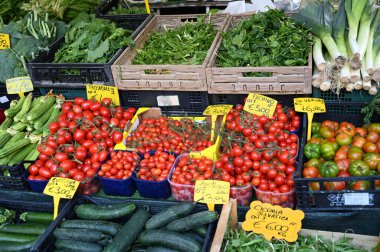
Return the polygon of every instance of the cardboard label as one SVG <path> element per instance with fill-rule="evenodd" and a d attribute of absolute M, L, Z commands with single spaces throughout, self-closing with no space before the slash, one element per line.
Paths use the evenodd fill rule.
<path fill-rule="evenodd" d="M 299 231 L 302 225 L 302 220 L 304 217 L 304 213 L 299 210 L 293 210 L 289 208 L 283 208 L 279 206 L 273 206 L 269 204 L 258 201 L 254 201 L 250 204 L 250 208 L 246 215 L 246 218 L 242 225 L 243 230 L 248 231 L 253 231 L 254 233 L 261 234 L 268 240 L 270 240 L 274 237 L 278 239 L 283 239 L 289 242 L 293 242 L 297 240 Z"/>
<path fill-rule="evenodd" d="M 214 211 L 214 204 L 223 204 L 228 203 L 229 199 L 230 189 L 230 183 L 224 181 L 210 180 L 197 180 L 195 184 L 194 195 L 194 200 L 203 203 L 207 203 L 210 211 Z"/>
<path fill-rule="evenodd" d="M 227 115 L 231 109 L 232 109 L 233 105 L 211 105 L 207 107 L 203 113 L 203 115 Z"/>
<path fill-rule="evenodd" d="M 173 95 L 167 96 L 169 95 L 164 95 L 162 96 L 157 96 L 157 105 L 161 107 L 162 106 L 180 106 L 179 98 L 178 95 Z"/>
<path fill-rule="evenodd" d="M 34 89 L 33 85 L 29 76 L 22 76 L 24 77 L 19 77 L 8 79 L 6 81 L 7 94 L 19 94 L 33 91 Z"/>
<path fill-rule="evenodd" d="M 323 99 L 315 98 L 294 98 L 294 103 L 295 111 L 299 112 L 312 113 L 325 113 L 326 111 L 326 109 L 325 104 Z"/>
<path fill-rule="evenodd" d="M 0 50 L 7 49 L 11 47 L 10 41 L 10 37 L 9 34 L 1 33 L 0 34 Z"/>
<path fill-rule="evenodd" d="M 370 205 L 369 196 L 369 194 L 367 193 L 345 193 L 344 196 L 344 205 L 361 205 L 363 206 Z"/>
<path fill-rule="evenodd" d="M 120 101 L 117 87 L 105 85 L 99 85 L 87 84 L 86 87 L 87 95 L 87 99 L 94 99 L 98 101 L 100 101 L 104 98 L 110 98 L 115 105 L 118 106 L 120 105 Z"/>
<path fill-rule="evenodd" d="M 43 193 L 52 196 L 54 201 L 54 219 L 56 218 L 58 214 L 59 202 L 61 198 L 69 199 L 73 198 L 78 187 L 80 183 L 80 182 L 71 179 L 58 177 L 52 177 L 49 181 L 44 190 Z"/>
<path fill-rule="evenodd" d="M 263 115 L 267 117 L 272 117 L 276 109 L 277 101 L 269 97 L 253 93 L 250 93 L 247 98 L 246 102 L 244 106 L 244 110 L 252 114 L 254 114 L 259 116 Z"/>

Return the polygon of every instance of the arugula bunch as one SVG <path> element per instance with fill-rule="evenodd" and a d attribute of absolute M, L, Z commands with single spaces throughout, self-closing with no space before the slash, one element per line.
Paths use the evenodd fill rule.
<path fill-rule="evenodd" d="M 251 66 L 255 67 L 264 66 L 302 66 L 307 64 L 309 52 L 312 45 L 312 40 L 308 33 L 308 31 L 289 18 L 285 16 L 283 12 L 278 10 L 273 9 L 266 12 L 261 12 L 254 15 L 249 19 L 242 20 L 233 28 L 227 31 L 223 34 L 223 38 L 221 46 L 219 50 L 217 65 L 221 67 L 242 67 Z"/>
<path fill-rule="evenodd" d="M 65 36 L 65 42 L 55 55 L 54 63 L 105 63 L 109 61 L 116 52 L 119 49 L 133 44 L 133 40 L 130 38 L 131 32 L 122 28 L 117 28 L 115 24 L 108 20 L 95 18 L 95 15 L 91 15 L 82 13 L 77 18 L 70 22 L 69 26 L 71 26 Z"/>
<path fill-rule="evenodd" d="M 134 64 L 144 64 L 148 65 L 153 64 L 171 64 L 194 65 L 198 65 L 202 64 L 213 41 L 216 34 L 216 31 L 209 20 L 204 20 L 204 17 L 199 17 L 196 22 L 189 22 L 184 25 L 177 28 L 168 30 L 164 27 L 163 31 L 151 34 L 148 39 L 143 48 L 138 50 L 138 52 L 134 60 Z"/>

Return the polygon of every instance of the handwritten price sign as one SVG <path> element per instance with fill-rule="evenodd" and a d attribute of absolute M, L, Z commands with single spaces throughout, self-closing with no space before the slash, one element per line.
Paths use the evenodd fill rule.
<path fill-rule="evenodd" d="M 211 105 L 207 107 L 203 113 L 203 115 L 227 115 L 231 109 L 232 109 L 233 105 Z"/>
<path fill-rule="evenodd" d="M 7 93 L 10 94 L 19 94 L 27 92 L 30 92 L 34 90 L 33 85 L 29 76 L 22 76 L 24 77 L 19 77 L 8 79 L 7 78 L 6 83 Z"/>
<path fill-rule="evenodd" d="M 119 96 L 117 87 L 110 86 L 104 85 L 96 85 L 88 84 L 90 85 L 86 85 L 87 97 L 87 99 L 94 99 L 98 101 L 100 101 L 104 98 L 110 98 L 115 105 L 119 106 L 120 104 Z"/>
<path fill-rule="evenodd" d="M 258 115 L 259 116 L 263 115 L 267 117 L 271 117 L 274 114 L 277 103 L 277 101 L 269 97 L 257 94 L 252 93 L 248 95 L 246 102 L 244 106 L 244 110 L 252 114 Z"/>
<path fill-rule="evenodd" d="M 206 203 L 209 205 L 209 209 L 213 212 L 214 204 L 223 204 L 228 203 L 229 199 L 230 189 L 230 183 L 224 181 L 208 180 L 198 180 L 195 184 L 194 197 L 194 201 L 198 201 L 202 203 Z"/>
<path fill-rule="evenodd" d="M 70 199 L 74 196 L 77 189 L 79 185 L 79 182 L 74 180 L 65 178 L 57 177 L 52 177 L 49 181 L 43 192 L 45 194 L 52 196 L 54 201 L 54 219 L 56 218 L 58 214 L 58 210 L 59 202 L 61 198 Z"/>
<path fill-rule="evenodd" d="M 274 237 L 279 239 L 283 239 L 289 242 L 294 242 L 298 237 L 298 233 L 301 228 L 302 224 L 301 222 L 304 217 L 304 213 L 299 210 L 293 210 L 289 208 L 283 208 L 279 206 L 273 206 L 269 204 L 258 201 L 254 201 L 250 204 L 250 208 L 246 215 L 246 220 L 242 224 L 242 228 L 246 231 L 252 231 L 258 234 L 263 234 L 266 239 L 270 240 Z"/>
<path fill-rule="evenodd" d="M 9 34 L 0 33 L 0 50 L 7 49 L 11 47 L 10 42 L 10 38 Z"/>

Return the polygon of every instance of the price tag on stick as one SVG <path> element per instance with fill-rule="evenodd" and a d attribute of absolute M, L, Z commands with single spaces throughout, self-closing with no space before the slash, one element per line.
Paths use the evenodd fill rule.
<path fill-rule="evenodd" d="M 258 201 L 253 201 L 250 205 L 250 209 L 246 214 L 246 218 L 242 225 L 242 229 L 246 231 L 252 231 L 258 234 L 263 234 L 266 239 L 270 240 L 274 237 L 279 239 L 283 239 L 289 242 L 293 242 L 297 240 L 299 231 L 302 225 L 302 220 L 305 216 L 303 212 L 299 210 L 293 210 L 289 208 L 283 208 L 279 206 L 273 206 L 269 204 Z"/>
<path fill-rule="evenodd" d="M 308 121 L 307 141 L 311 138 L 311 129 L 314 113 L 325 113 L 326 109 L 325 104 L 323 99 L 315 98 L 294 98 L 294 103 L 295 111 L 299 112 L 303 112 L 307 113 Z"/>
<path fill-rule="evenodd" d="M 19 94 L 20 97 L 24 96 L 24 93 L 33 91 L 34 89 L 33 85 L 29 76 L 22 76 L 24 77 L 19 77 L 8 79 L 6 81 L 7 94 Z"/>
<path fill-rule="evenodd" d="M 59 203 L 61 198 L 68 199 L 72 199 L 79 185 L 79 182 L 71 179 L 58 177 L 52 177 L 49 181 L 43 192 L 45 194 L 49 195 L 53 197 L 54 205 L 54 219 L 57 217 L 58 213 Z"/>
<path fill-rule="evenodd" d="M 265 115 L 263 116 L 269 117 L 273 116 L 274 113 L 277 105 L 277 101 L 269 97 L 253 93 L 250 93 L 247 98 L 244 106 L 244 110 L 252 114 L 254 114 L 258 116 Z"/>
<path fill-rule="evenodd" d="M 197 180 L 195 184 L 194 197 L 194 201 L 196 201 L 207 204 L 210 211 L 214 211 L 214 204 L 223 204 L 228 203 L 229 199 L 230 189 L 230 184 L 229 182 L 213 180 Z"/>
<path fill-rule="evenodd" d="M 115 105 L 119 106 L 120 102 L 119 95 L 117 87 L 105 85 L 99 85 L 87 84 L 86 87 L 87 95 L 87 99 L 94 99 L 98 101 L 100 101 L 104 98 L 110 98 Z"/>

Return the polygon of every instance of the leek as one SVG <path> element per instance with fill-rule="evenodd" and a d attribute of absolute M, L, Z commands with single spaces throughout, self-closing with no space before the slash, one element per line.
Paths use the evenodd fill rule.
<path fill-rule="evenodd" d="M 371 81 L 363 81 L 363 90 L 370 90 L 371 86 Z"/>
<path fill-rule="evenodd" d="M 368 92 L 369 92 L 370 95 L 376 95 L 378 92 L 378 85 L 380 84 L 376 83 L 372 83 L 371 86 L 371 87 Z"/>
<path fill-rule="evenodd" d="M 373 74 L 374 70 L 374 56 L 376 53 L 374 54 L 374 49 L 375 51 L 376 52 L 379 50 L 380 46 L 380 28 L 379 30 L 380 24 L 380 11 L 376 8 L 373 13 L 374 14 L 371 23 L 370 31 L 369 36 L 365 58 L 367 71 L 369 74 Z"/>
<path fill-rule="evenodd" d="M 322 42 L 318 37 L 314 36 L 313 39 L 314 39 L 313 52 L 313 59 L 316 66 L 317 66 L 318 70 L 322 71 L 326 69 L 326 62 L 323 55 L 322 48 Z"/>
<path fill-rule="evenodd" d="M 358 38 L 360 61 L 363 59 L 366 52 L 366 50 L 370 33 L 371 25 L 371 6 L 369 0 L 365 0 L 366 4 L 361 16 L 360 23 Z"/>
<path fill-rule="evenodd" d="M 360 80 L 360 69 L 351 69 L 351 75 L 350 82 L 353 82 L 354 83 Z"/>
<path fill-rule="evenodd" d="M 363 84 L 362 80 L 359 79 L 359 80 L 354 83 L 354 89 L 357 90 L 361 90 L 363 88 Z"/>
<path fill-rule="evenodd" d="M 350 81 L 350 83 L 346 85 L 346 91 L 350 92 L 354 90 L 354 83 L 351 83 Z"/>
<path fill-rule="evenodd" d="M 371 80 L 371 78 L 368 73 L 367 71 L 366 62 L 364 61 L 363 60 L 362 65 L 360 70 L 363 81 L 365 81 L 366 82 Z"/>

